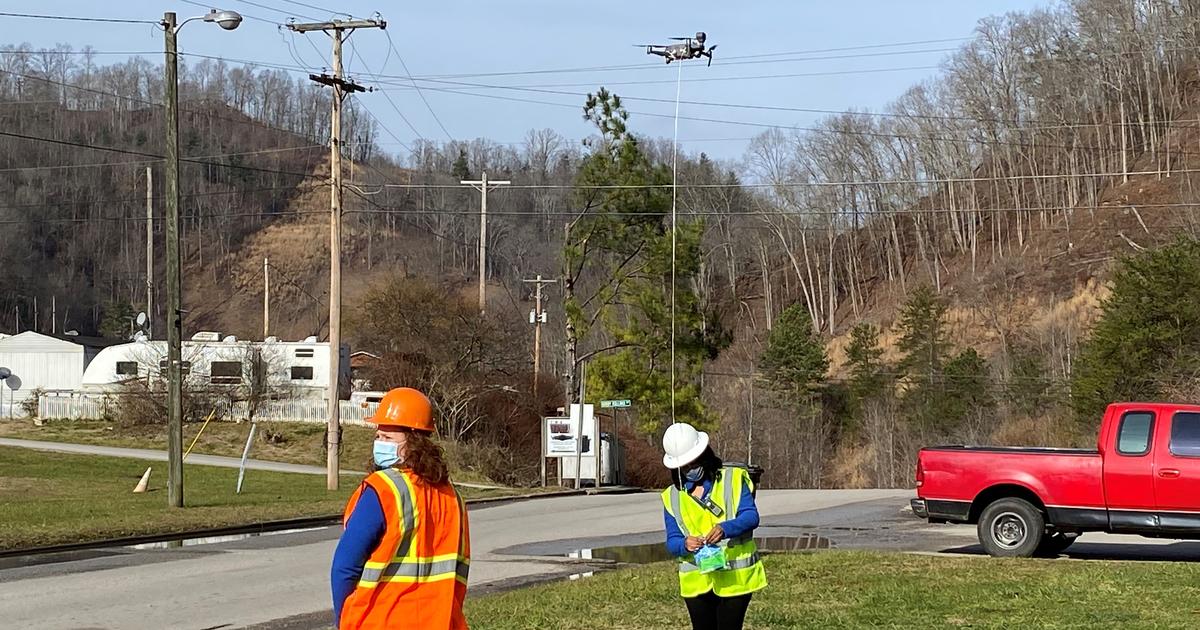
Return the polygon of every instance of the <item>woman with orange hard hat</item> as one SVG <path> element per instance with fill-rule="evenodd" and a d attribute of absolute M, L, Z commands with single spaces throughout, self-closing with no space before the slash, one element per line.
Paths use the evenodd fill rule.
<path fill-rule="evenodd" d="M 455 630 L 468 628 L 463 612 L 470 558 L 469 529 L 465 506 L 449 481 L 448 469 L 441 448 L 431 439 L 435 430 L 430 399 L 413 388 L 395 388 L 386 393 L 373 417 L 367 420 L 377 426 L 373 452 L 373 471 L 350 498 L 344 513 L 344 531 L 333 557 L 331 576 L 335 622 L 340 629 L 404 629 Z"/>

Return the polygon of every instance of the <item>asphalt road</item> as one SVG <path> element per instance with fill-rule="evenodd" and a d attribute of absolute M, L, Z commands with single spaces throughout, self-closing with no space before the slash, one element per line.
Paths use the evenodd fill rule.
<path fill-rule="evenodd" d="M 0 558 L 0 619 L 4 627 L 87 630 L 139 628 L 301 630 L 330 627 L 328 569 L 338 533 L 336 527 L 170 548 L 88 550 L 54 557 Z M 646 543 L 652 547 L 661 541 L 662 517 L 660 498 L 654 493 L 626 495 L 571 496 L 471 508 L 472 548 L 471 593 L 475 595 L 612 567 L 611 561 L 589 560 L 590 549 Z M 981 554 L 971 527 L 927 525 L 903 510 L 912 491 L 763 490 L 758 501 L 764 519 L 758 537 L 798 537 L 840 548 L 868 548 L 920 552 Z M 1162 542 L 1133 537 L 1093 535 L 1072 546 L 1070 557 L 1169 560 L 1200 559 L 1200 543 Z"/>

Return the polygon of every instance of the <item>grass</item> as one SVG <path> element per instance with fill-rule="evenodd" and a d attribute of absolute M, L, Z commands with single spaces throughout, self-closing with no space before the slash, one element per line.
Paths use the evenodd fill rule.
<path fill-rule="evenodd" d="M 235 493 L 238 469 L 186 465 L 184 474 L 186 510 L 171 509 L 166 506 L 166 464 L 132 459 L 49 453 L 25 449 L 0 447 L 0 550 L 138 535 L 167 533 L 203 528 L 250 524 L 270 520 L 341 513 L 358 479 L 346 475 L 338 492 L 326 491 L 324 476 L 247 471 L 241 495 Z M 135 495 L 131 492 L 147 466 L 153 467 L 149 492 Z"/>
<path fill-rule="evenodd" d="M 123 458 L 52 453 L 20 448 L 0 447 L 0 550 L 243 525 L 281 519 L 341 514 L 351 492 L 357 487 L 362 475 L 343 475 L 340 491 L 327 492 L 323 475 L 293 474 L 247 470 L 241 495 L 235 493 L 238 469 L 185 465 L 185 510 L 166 508 L 166 463 Z M 523 491 L 511 489 L 458 488 L 461 495 L 468 499 L 510 496 Z M 148 466 L 152 468 L 149 492 L 140 495 L 131 492 Z"/>
<path fill-rule="evenodd" d="M 167 440 L 165 425 L 123 425 L 119 423 L 85 420 L 47 420 L 40 428 L 28 419 L 0 420 L 0 437 L 116 447 L 164 450 Z M 319 466 L 326 465 L 324 449 L 325 426 L 321 424 L 261 422 L 249 455 L 254 459 Z M 202 423 L 184 424 L 184 449 L 200 434 L 192 453 L 240 458 L 250 431 L 249 423 L 218 422 L 214 420 L 200 433 Z M 371 456 L 374 430 L 366 427 L 343 426 L 341 468 L 345 470 L 365 470 Z M 488 484 L 494 483 L 481 473 L 472 469 L 470 454 L 451 447 L 447 453 L 454 481 Z"/>
<path fill-rule="evenodd" d="M 749 610 L 746 629 L 918 627 L 1037 628 L 1193 628 L 1200 624 L 1200 566 L 1188 563 L 1160 563 L 936 557 L 903 554 L 836 551 L 789 555 L 770 555 L 766 560 L 770 587 L 755 596 Z M 678 595 L 678 581 L 670 564 L 659 564 L 635 569 L 609 572 L 578 581 L 558 583 L 467 600 L 467 616 L 473 630 L 508 630 L 549 628 L 642 630 L 689 627 L 685 607 Z"/>

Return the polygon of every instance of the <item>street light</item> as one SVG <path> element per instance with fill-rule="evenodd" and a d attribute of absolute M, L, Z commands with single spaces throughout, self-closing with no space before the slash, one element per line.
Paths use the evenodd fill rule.
<path fill-rule="evenodd" d="M 171 507 L 183 507 L 182 426 L 182 377 L 181 373 L 182 301 L 179 232 L 179 185 L 178 64 L 177 33 L 184 24 L 196 20 L 215 23 L 225 30 L 234 30 L 241 24 L 242 16 L 236 12 L 212 10 L 207 15 L 190 18 L 178 24 L 175 12 L 166 12 L 161 23 L 165 34 L 165 167 L 164 171 L 166 206 L 165 210 L 167 271 L 168 391 L 168 502 Z"/>

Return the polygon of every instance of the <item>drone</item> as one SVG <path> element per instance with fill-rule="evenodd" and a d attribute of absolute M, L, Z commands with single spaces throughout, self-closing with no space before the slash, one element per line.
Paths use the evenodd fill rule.
<path fill-rule="evenodd" d="M 705 43 L 707 35 L 703 32 L 697 32 L 694 37 L 674 37 L 669 39 L 682 43 L 667 45 L 644 44 L 634 45 L 640 47 L 645 47 L 648 54 L 664 57 L 667 64 L 673 61 L 680 61 L 707 57 L 709 66 L 711 66 L 713 52 L 717 48 L 716 44 L 706 49 Z"/>

